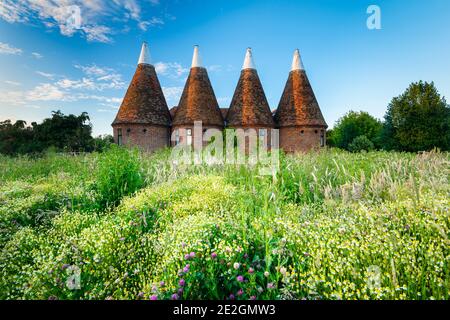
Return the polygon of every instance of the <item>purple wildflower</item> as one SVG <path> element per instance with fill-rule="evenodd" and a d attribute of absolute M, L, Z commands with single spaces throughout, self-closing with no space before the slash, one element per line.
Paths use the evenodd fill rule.
<path fill-rule="evenodd" d="M 164 287 L 165 286 L 165 282 L 163 281 L 160 282 L 160 287 Z"/>
<path fill-rule="evenodd" d="M 190 255 L 191 258 L 195 258 L 196 255 L 195 252 L 191 252 Z"/>
<path fill-rule="evenodd" d="M 253 274 L 254 273 L 254 269 L 250 267 L 248 270 L 249 275 L 250 274 Z"/>
<path fill-rule="evenodd" d="M 243 291 L 244 290 L 240 289 L 239 290 L 237 293 L 238 297 L 239 296 L 243 295 Z"/>
<path fill-rule="evenodd" d="M 256 296 L 252 296 L 251 295 L 250 300 L 256 300 Z"/>
<path fill-rule="evenodd" d="M 184 286 L 186 283 L 184 279 L 180 279 L 182 280 L 179 280 L 179 284 L 180 286 Z"/>
<path fill-rule="evenodd" d="M 185 273 L 189 272 L 189 270 L 190 266 L 188 265 L 187 265 L 183 268 L 183 272 Z"/>
<path fill-rule="evenodd" d="M 274 289 L 275 287 L 275 285 L 271 282 L 272 283 L 268 283 L 267 288 L 270 289 Z"/>
<path fill-rule="evenodd" d="M 232 294 L 229 295 L 229 300 L 234 300 L 235 298 L 236 297 Z"/>
<path fill-rule="evenodd" d="M 183 288 L 179 288 L 178 291 L 178 295 L 181 296 L 183 294 L 184 290 Z"/>
<path fill-rule="evenodd" d="M 240 275 L 238 276 L 237 277 L 237 281 L 239 282 L 243 282 L 244 281 L 244 277 Z"/>
<path fill-rule="evenodd" d="M 185 254 L 184 258 L 186 259 L 184 260 L 189 260 L 190 259 L 190 255 L 189 254 Z"/>
<path fill-rule="evenodd" d="M 144 294 L 143 292 L 139 292 L 138 297 L 141 298 L 145 295 Z"/>
<path fill-rule="evenodd" d="M 178 294 L 177 295 L 176 293 L 172 295 L 171 298 L 173 300 L 178 300 L 179 297 Z"/>
<path fill-rule="evenodd" d="M 215 252 L 214 251 L 211 255 L 212 259 L 218 258 L 217 257 L 217 253 Z"/>
<path fill-rule="evenodd" d="M 152 295 L 151 297 L 150 295 L 150 300 L 154 301 L 159 299 L 158 298 L 157 295 Z"/>

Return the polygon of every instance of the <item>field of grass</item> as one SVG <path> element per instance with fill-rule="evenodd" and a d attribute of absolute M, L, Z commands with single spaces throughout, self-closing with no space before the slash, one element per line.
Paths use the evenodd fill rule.
<path fill-rule="evenodd" d="M 226 166 L 171 167 L 168 150 L 151 155 L 115 147 L 106 153 L 74 156 L 50 154 L 38 159 L 0 157 L 0 299 L 309 299 L 449 299 L 450 281 L 450 210 L 450 155 L 446 153 L 409 154 L 378 152 L 355 154 L 334 150 L 295 156 L 282 156 L 279 174 L 272 176 L 259 176 L 257 168 Z"/>

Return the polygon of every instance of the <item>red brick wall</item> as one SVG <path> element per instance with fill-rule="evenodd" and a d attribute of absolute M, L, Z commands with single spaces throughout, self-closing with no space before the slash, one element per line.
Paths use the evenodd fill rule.
<path fill-rule="evenodd" d="M 317 127 L 282 127 L 279 132 L 280 138 L 280 148 L 284 150 L 286 153 L 305 152 L 315 149 L 320 148 L 321 134 L 323 134 L 324 140 L 324 146 L 326 143 L 326 132 L 325 128 Z"/>
<path fill-rule="evenodd" d="M 170 128 L 161 126 L 157 126 L 134 124 L 128 124 L 126 125 L 117 125 L 113 126 L 114 135 L 114 139 L 115 143 L 118 143 L 118 129 L 122 129 L 122 144 L 129 146 L 138 146 L 144 150 L 152 152 L 153 151 L 169 146 L 170 134 Z"/>

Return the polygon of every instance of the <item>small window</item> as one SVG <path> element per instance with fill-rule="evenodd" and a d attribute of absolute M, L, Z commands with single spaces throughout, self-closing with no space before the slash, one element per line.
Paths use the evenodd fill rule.
<path fill-rule="evenodd" d="M 187 145 L 190 145 L 188 146 L 192 145 L 192 129 L 186 129 L 187 137 Z"/>
<path fill-rule="evenodd" d="M 318 130 L 315 130 L 315 134 L 319 133 L 318 132 Z"/>
<path fill-rule="evenodd" d="M 144 135 L 147 131 L 147 129 L 143 129 L 143 130 Z"/>
<path fill-rule="evenodd" d="M 178 145 L 180 142 L 179 129 L 176 129 L 175 132 L 175 145 Z"/>
<path fill-rule="evenodd" d="M 117 141 L 118 145 L 122 145 L 122 129 L 120 128 L 121 129 L 117 129 L 117 133 L 118 139 Z"/>
<path fill-rule="evenodd" d="M 127 135 L 129 135 L 131 131 L 131 129 L 129 127 L 127 130 Z"/>
<path fill-rule="evenodd" d="M 259 136 L 261 137 L 265 137 L 266 133 L 266 129 L 259 129 Z"/>
<path fill-rule="evenodd" d="M 302 135 L 304 135 L 304 130 L 301 130 L 300 133 Z"/>
<path fill-rule="evenodd" d="M 321 132 L 320 139 L 320 146 L 323 147 L 325 146 L 325 137 L 323 129 Z"/>

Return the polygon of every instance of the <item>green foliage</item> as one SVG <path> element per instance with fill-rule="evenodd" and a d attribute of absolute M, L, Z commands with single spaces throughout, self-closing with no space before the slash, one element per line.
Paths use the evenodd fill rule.
<path fill-rule="evenodd" d="M 327 133 L 327 140 L 331 146 L 349 150 L 349 146 L 354 140 L 356 138 L 360 136 L 364 136 L 373 143 L 376 148 L 380 148 L 380 135 L 382 131 L 382 126 L 381 122 L 366 112 L 358 112 L 350 111 L 336 122 L 334 128 Z"/>
<path fill-rule="evenodd" d="M 98 152 L 102 152 L 107 150 L 114 142 L 114 140 L 113 136 L 109 135 L 101 135 L 99 136 L 94 138 L 93 141 L 93 150 Z"/>
<path fill-rule="evenodd" d="M 109 206 L 113 206 L 117 204 L 123 196 L 129 195 L 137 190 L 142 186 L 143 182 L 139 156 L 137 149 L 131 150 L 114 145 L 113 145 L 104 153 L 99 155 L 96 177 L 95 189 L 98 194 L 98 200 L 101 207 Z"/>
<path fill-rule="evenodd" d="M 385 148 L 391 150 L 408 151 L 413 152 L 430 150 L 434 148 L 439 148 L 443 150 L 450 150 L 450 108 L 447 104 L 445 98 L 441 97 L 433 83 L 421 82 L 412 83 L 406 91 L 401 95 L 393 99 L 389 105 L 385 118 L 383 137 Z"/>
<path fill-rule="evenodd" d="M 113 147 L 105 153 L 73 157 L 47 155 L 55 164 L 50 173 L 43 168 L 51 160 L 20 158 L 14 175 L 1 174 L 9 180 L 0 185 L 0 217 L 9 222 L 11 216 L 18 220 L 46 205 L 55 213 L 33 223 L 24 223 L 6 230 L 0 255 L 0 299 L 322 299 L 449 299 L 449 206 L 450 178 L 449 154 L 434 152 L 419 154 L 384 152 L 351 153 L 334 150 L 295 156 L 282 156 L 279 174 L 272 176 L 258 176 L 256 168 L 228 165 L 213 167 L 171 167 L 168 163 L 169 152 L 163 151 L 155 155 L 139 154 L 134 150 Z M 119 205 L 100 211 L 100 205 L 90 207 L 89 202 L 103 202 L 107 193 L 116 194 L 111 201 Z M 81 207 L 59 199 L 71 191 L 77 201 L 85 201 Z M 70 280 L 78 275 L 80 287 L 70 287 Z M 0 167 L 3 172 L 16 165 L 12 160 Z M 141 182 L 130 189 L 128 179 Z M 45 201 L 45 195 L 51 195 L 55 201 Z M 107 189 L 117 184 L 123 186 L 113 190 Z M 147 186 L 133 194 L 145 182 Z"/>
<path fill-rule="evenodd" d="M 374 144 L 364 135 L 355 138 L 352 142 L 348 147 L 349 151 L 353 152 L 370 151 L 374 149 Z"/>
<path fill-rule="evenodd" d="M 94 141 L 91 135 L 92 128 L 88 114 L 84 112 L 80 116 L 70 115 L 65 115 L 59 111 L 52 112 L 52 117 L 44 120 L 40 125 L 34 122 L 28 127 L 25 121 L 19 120 L 14 124 L 9 120 L 0 123 L 0 154 L 10 155 L 40 153 L 50 148 L 61 151 L 80 152 L 93 151 L 100 141 Z"/>

